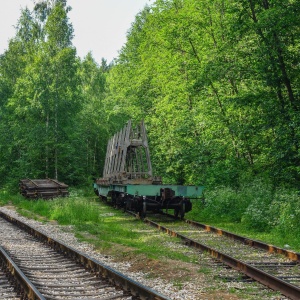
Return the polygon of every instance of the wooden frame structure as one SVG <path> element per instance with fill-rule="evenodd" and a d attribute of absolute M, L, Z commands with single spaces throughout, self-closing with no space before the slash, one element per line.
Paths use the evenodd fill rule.
<path fill-rule="evenodd" d="M 113 136 L 108 142 L 105 163 L 103 173 L 102 183 L 106 182 L 109 183 L 120 183 L 124 184 L 131 183 L 147 183 L 151 184 L 153 180 L 152 169 L 147 136 L 144 121 L 141 122 L 133 129 L 131 120 L 127 122 L 124 128 Z M 161 182 L 161 180 L 155 177 L 155 181 Z"/>
<path fill-rule="evenodd" d="M 144 122 L 140 122 L 134 129 L 130 121 L 128 121 L 124 128 L 110 139 L 108 143 L 104 169 L 102 178 L 95 179 L 93 187 L 96 194 L 104 201 L 111 201 L 114 206 L 121 207 L 128 210 L 138 212 L 140 216 L 145 217 L 147 211 L 157 211 L 163 209 L 174 209 L 174 215 L 183 218 L 184 214 L 192 209 L 192 204 L 189 198 L 197 198 L 201 196 L 203 187 L 193 186 L 171 185 L 162 184 L 161 177 L 153 177 L 147 137 Z"/>

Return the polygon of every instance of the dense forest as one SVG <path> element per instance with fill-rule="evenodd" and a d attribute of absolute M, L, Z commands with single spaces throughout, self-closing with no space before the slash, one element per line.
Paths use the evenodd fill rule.
<path fill-rule="evenodd" d="M 16 33 L 5 52 L 0 55 L 0 189 L 17 190 L 20 178 L 55 178 L 72 186 L 91 186 L 93 176 L 101 177 L 108 139 L 131 119 L 136 123 L 143 119 L 147 127 L 152 163 L 156 175 L 162 176 L 165 183 L 204 185 L 206 199 L 197 216 L 205 220 L 215 219 L 241 223 L 247 229 L 269 232 L 299 248 L 300 232 L 300 40 L 300 0 L 201 0 L 157 0 L 153 5 L 145 7 L 136 17 L 127 35 L 127 41 L 114 61 L 108 64 L 105 58 L 97 63 L 90 52 L 82 59 L 78 57 L 72 41 L 74 33 L 68 14 L 71 9 L 66 0 L 42 0 L 37 2 L 33 10 L 23 9 L 16 23 Z"/>
<path fill-rule="evenodd" d="M 74 32 L 68 16 L 70 9 L 66 0 L 45 0 L 37 2 L 32 12 L 24 8 L 16 25 L 16 34 L 10 41 L 8 48 L 0 57 L 0 186 L 17 183 L 20 178 L 56 178 L 72 185 L 87 184 L 93 175 L 101 176 L 108 138 L 123 126 L 129 118 L 138 123 L 142 118 L 147 125 L 153 165 L 156 175 L 162 176 L 165 182 L 181 184 L 199 184 L 207 186 L 225 186 L 238 189 L 245 183 L 260 179 L 274 188 L 281 186 L 298 189 L 300 185 L 300 17 L 300 1 L 296 0 L 202 0 L 158 0 L 151 6 L 147 6 L 137 15 L 128 32 L 126 43 L 120 51 L 118 58 L 108 65 L 105 59 L 97 63 L 89 52 L 83 60 L 79 58 L 72 43 Z"/>

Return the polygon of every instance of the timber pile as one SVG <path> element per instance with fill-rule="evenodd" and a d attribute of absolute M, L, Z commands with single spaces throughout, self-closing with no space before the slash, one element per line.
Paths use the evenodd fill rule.
<path fill-rule="evenodd" d="M 68 189 L 68 185 L 65 184 L 53 179 L 24 179 L 20 180 L 19 185 L 20 193 L 25 197 L 29 199 L 40 199 L 38 198 L 47 199 L 51 199 L 57 197 L 64 197 L 69 195 Z"/>

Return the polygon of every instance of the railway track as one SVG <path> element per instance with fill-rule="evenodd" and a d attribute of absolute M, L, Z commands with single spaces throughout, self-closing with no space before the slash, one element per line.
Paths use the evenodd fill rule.
<path fill-rule="evenodd" d="M 21 291 L 21 286 L 15 282 L 12 282 L 10 279 L 8 267 L 9 263 L 12 267 L 13 266 L 12 262 L 9 258 L 7 254 L 1 246 L 0 249 L 0 299 L 4 299 L 15 300 L 20 299 Z"/>
<path fill-rule="evenodd" d="M 178 222 L 172 215 L 167 215 L 170 218 L 166 220 L 166 214 L 164 216 L 158 215 L 153 215 L 149 218 L 144 219 L 144 222 L 172 236 L 176 236 L 182 239 L 186 245 L 208 252 L 213 257 L 219 261 L 243 273 L 250 278 L 259 282 L 272 289 L 280 292 L 285 296 L 291 299 L 300 299 L 300 254 L 266 244 L 206 225 L 189 220 L 185 220 L 185 222 Z"/>
<path fill-rule="evenodd" d="M 7 299 L 49 299 L 53 300 L 60 299 L 162 299 L 168 299 L 168 298 L 135 281 L 94 259 L 68 246 L 62 242 L 48 236 L 44 233 L 23 223 L 19 220 L 8 215 L 1 211 L 0 214 L 0 226 L 1 230 L 0 239 L 0 244 L 4 250 L 1 256 L 1 263 L 11 280 L 15 284 L 15 288 L 6 281 L 2 283 L 9 295 Z M 0 297 L 1 295 L 1 280 L 0 282 Z M 5 299 L 4 296 L 0 299 Z"/>
<path fill-rule="evenodd" d="M 144 222 L 172 236 L 180 238 L 184 241 L 185 245 L 195 248 L 208 253 L 215 259 L 221 263 L 244 274 L 246 277 L 241 278 L 242 281 L 254 280 L 271 289 L 279 292 L 288 299 L 300 299 L 300 253 L 295 252 L 280 248 L 234 234 L 208 225 L 185 219 L 179 222 L 178 218 L 166 213 L 157 213 L 143 219 Z M 140 214 L 127 210 L 123 211 L 140 219 Z M 228 281 L 237 279 L 228 277 Z M 279 299 L 285 299 L 284 297 Z"/>

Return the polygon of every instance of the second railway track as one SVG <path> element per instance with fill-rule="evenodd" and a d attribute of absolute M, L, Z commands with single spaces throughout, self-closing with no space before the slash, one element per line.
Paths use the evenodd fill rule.
<path fill-rule="evenodd" d="M 161 215 L 157 214 L 143 221 L 173 236 L 176 236 L 184 240 L 186 244 L 201 250 L 209 252 L 213 257 L 233 268 L 243 273 L 253 279 L 275 290 L 280 291 L 283 295 L 296 300 L 300 299 L 300 254 L 282 249 L 256 241 L 239 236 L 208 226 L 188 220 L 181 222 L 166 214 Z M 166 216 L 170 219 L 165 219 Z"/>

